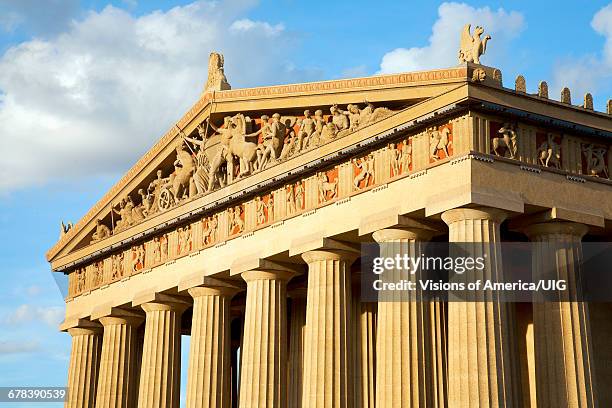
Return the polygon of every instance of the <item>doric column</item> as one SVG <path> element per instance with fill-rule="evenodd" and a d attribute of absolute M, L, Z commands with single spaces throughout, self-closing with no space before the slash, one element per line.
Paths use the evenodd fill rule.
<path fill-rule="evenodd" d="M 178 408 L 180 401 L 180 369 L 181 347 L 180 322 L 182 313 L 190 305 L 183 298 L 161 294 L 156 294 L 153 300 L 143 303 L 137 302 L 133 304 L 140 304 L 146 315 L 145 329 L 138 397 L 138 408 Z"/>
<path fill-rule="evenodd" d="M 302 408 L 303 373 L 304 351 L 304 346 L 306 326 L 306 289 L 290 291 L 291 300 L 290 335 L 288 366 L 288 406 L 294 408 Z"/>
<path fill-rule="evenodd" d="M 137 390 L 135 388 L 135 346 L 137 327 L 141 324 L 143 319 L 137 313 L 129 311 L 115 311 L 110 315 L 99 318 L 100 322 L 104 327 L 100 367 L 95 408 L 134 407 Z"/>
<path fill-rule="evenodd" d="M 377 302 L 361 302 L 360 289 L 361 283 L 360 278 L 361 274 L 356 272 L 353 276 L 352 309 L 352 324 L 353 368 L 354 406 L 362 408 L 371 408 L 375 407 L 375 386 L 376 357 L 375 359 L 376 338 Z"/>
<path fill-rule="evenodd" d="M 448 303 L 448 370 L 449 382 L 448 399 L 450 408 L 479 407 L 515 407 L 519 405 L 518 387 L 520 383 L 517 379 L 517 355 L 514 342 L 514 315 L 508 304 L 500 302 L 498 294 L 490 291 L 478 295 L 480 301 L 452 301 Z M 470 209 L 461 208 L 447 211 L 442 214 L 442 219 L 449 227 L 449 242 L 454 243 L 461 243 L 462 256 L 484 257 L 485 266 L 483 270 L 473 272 L 473 279 L 503 281 L 503 275 L 500 242 L 500 225 L 507 215 L 501 210 L 489 208 Z M 456 279 L 458 275 L 453 275 L 450 279 Z M 458 247 L 451 247 L 452 252 Z"/>
<path fill-rule="evenodd" d="M 351 287 L 350 266 L 357 256 L 354 252 L 330 249 L 303 252 L 302 256 L 308 265 L 308 290 L 307 299 L 303 394 L 302 407 L 315 408 L 353 408 L 352 360 L 350 331 L 351 313 Z"/>
<path fill-rule="evenodd" d="M 556 294 L 547 300 L 537 299 L 533 305 L 536 386 L 537 406 L 541 408 L 563 407 L 598 407 L 595 387 L 593 383 L 592 350 L 589 321 L 588 303 L 580 301 L 582 293 L 580 264 L 582 259 L 581 239 L 587 231 L 586 225 L 566 222 L 552 222 L 531 225 L 524 230 L 533 243 L 532 267 L 535 279 L 543 279 L 566 280 L 567 290 Z"/>
<path fill-rule="evenodd" d="M 68 329 L 68 333 L 72 336 L 72 345 L 68 377 L 68 395 L 66 400 L 65 407 L 70 408 L 82 408 L 95 406 L 95 401 L 102 341 L 102 330 L 99 325 L 92 323 L 88 325 L 76 327 Z"/>
<path fill-rule="evenodd" d="M 241 276 L 247 283 L 247 291 L 243 343 L 241 360 L 241 376 L 239 406 L 245 408 L 285 407 L 287 399 L 287 321 L 286 298 L 286 284 L 293 274 L 290 270 L 261 269 L 243 272 Z"/>
<path fill-rule="evenodd" d="M 194 301 L 191 334 L 191 342 L 189 360 L 186 404 L 187 408 L 202 408 L 206 407 L 229 408 L 231 403 L 230 383 L 231 379 L 230 340 L 230 299 L 236 293 L 236 289 L 229 287 L 195 287 L 188 290 Z"/>
<path fill-rule="evenodd" d="M 435 306 L 440 307 L 439 302 L 424 299 L 417 282 L 421 276 L 421 269 L 414 272 L 401 269 L 393 269 L 384 271 L 380 278 L 385 282 L 399 282 L 403 280 L 409 280 L 417 283 L 416 291 L 396 291 L 380 293 L 378 308 L 376 391 L 377 403 L 378 408 L 425 407 L 445 407 L 444 378 L 444 349 L 436 346 L 436 340 L 440 338 L 440 316 L 435 313 Z M 373 233 L 373 237 L 380 245 L 380 256 L 385 258 L 408 257 L 418 258 L 424 251 L 424 241 L 431 239 L 434 231 L 418 228 L 400 227 L 380 230 Z"/>

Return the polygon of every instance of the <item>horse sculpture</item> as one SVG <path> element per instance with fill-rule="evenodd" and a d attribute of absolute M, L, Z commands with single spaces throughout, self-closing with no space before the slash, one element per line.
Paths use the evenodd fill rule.
<path fill-rule="evenodd" d="M 239 158 L 239 166 L 240 168 L 238 178 L 245 176 L 252 173 L 254 169 L 254 164 L 257 157 L 257 143 L 247 141 L 247 138 L 256 137 L 261 131 L 246 135 L 246 121 L 244 115 L 238 114 L 232 118 L 233 130 L 229 146 L 229 153 Z"/>
<path fill-rule="evenodd" d="M 547 141 L 544 141 L 538 149 L 538 158 L 541 165 L 548 167 L 552 166 L 559 169 L 561 168 L 561 159 L 560 148 L 559 144 L 554 141 L 553 135 L 550 132 L 547 136 Z"/>
<path fill-rule="evenodd" d="M 495 155 L 504 157 L 508 157 L 514 159 L 517 153 L 518 148 L 517 143 L 517 137 L 516 133 L 510 124 L 506 124 L 498 130 L 498 134 L 504 135 L 501 137 L 496 137 L 492 138 L 492 150 Z M 500 153 L 500 148 L 505 149 L 504 155 Z"/>
<path fill-rule="evenodd" d="M 184 145 L 181 139 L 181 141 L 176 148 L 177 157 L 174 163 L 175 171 L 172 180 L 172 192 L 175 200 L 179 201 L 184 194 L 189 192 L 189 187 L 191 178 L 195 170 L 195 162 L 191 154 L 184 149 Z"/>

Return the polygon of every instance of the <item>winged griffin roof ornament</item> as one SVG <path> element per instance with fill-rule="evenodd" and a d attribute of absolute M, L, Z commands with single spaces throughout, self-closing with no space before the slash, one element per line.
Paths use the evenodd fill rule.
<path fill-rule="evenodd" d="M 484 32 L 484 27 L 476 26 L 472 35 L 471 32 L 471 24 L 466 24 L 463 28 L 461 35 L 460 49 L 458 56 L 460 63 L 469 62 L 480 64 L 480 56 L 485 54 L 487 42 L 491 39 L 491 35 L 487 35 L 481 40 L 481 36 Z"/>

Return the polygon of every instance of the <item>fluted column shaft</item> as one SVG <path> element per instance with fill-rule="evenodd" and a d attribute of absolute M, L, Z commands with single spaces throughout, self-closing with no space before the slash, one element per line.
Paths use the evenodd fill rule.
<path fill-rule="evenodd" d="M 135 344 L 137 327 L 141 324 L 143 318 L 130 317 L 109 316 L 98 319 L 104 328 L 99 375 L 95 408 L 134 407 L 136 393 L 134 377 L 135 373 Z"/>
<path fill-rule="evenodd" d="M 534 279 L 544 279 L 565 280 L 567 284 L 567 291 L 563 291 L 547 301 L 537 301 L 533 303 L 536 386 L 537 407 L 542 408 L 563 407 L 597 407 L 596 390 L 593 383 L 592 350 L 590 331 L 588 304 L 577 300 L 581 298 L 580 264 L 582 260 L 581 238 L 587 231 L 587 227 L 580 224 L 559 222 L 533 225 L 525 230 L 533 244 L 532 266 L 534 273 Z"/>
<path fill-rule="evenodd" d="M 427 407 L 445 407 L 445 375 L 444 364 L 445 350 L 437 344 L 441 338 L 440 315 L 435 313 L 436 302 L 424 299 L 417 281 L 421 276 L 421 269 L 412 274 L 402 269 L 392 269 L 384 272 L 381 278 L 384 282 L 399 282 L 403 280 L 416 281 L 416 291 L 397 291 L 381 293 L 379 297 L 378 312 L 376 394 L 378 408 Z M 403 229 L 397 228 L 377 231 L 373 235 L 374 239 L 380 243 L 380 256 L 393 259 L 397 256 L 419 257 L 424 251 L 424 241 L 430 239 L 431 232 L 420 229 Z"/>
<path fill-rule="evenodd" d="M 241 359 L 240 388 L 239 407 L 246 408 L 285 407 L 287 399 L 287 321 L 286 298 L 286 284 L 292 273 L 281 271 L 254 271 L 242 272 L 242 277 L 247 283 L 247 291 L 243 342 Z"/>
<path fill-rule="evenodd" d="M 149 302 L 141 305 L 146 314 L 146 318 L 139 391 L 138 396 L 138 408 L 178 408 L 180 401 L 180 360 L 181 356 L 180 317 L 186 306 L 183 304 L 167 302 Z"/>
<path fill-rule="evenodd" d="M 230 407 L 231 402 L 230 383 L 231 379 L 230 340 L 230 302 L 235 290 L 222 287 L 198 287 L 187 290 L 194 300 L 189 361 L 186 404 L 187 408 L 206 408 L 210 407 L 225 408 Z"/>
<path fill-rule="evenodd" d="M 306 299 L 305 294 L 301 296 L 292 296 L 290 324 L 290 339 L 288 365 L 288 406 L 292 408 L 302 408 L 302 402 L 303 377 L 304 351 L 304 346 L 306 326 Z"/>
<path fill-rule="evenodd" d="M 448 305 L 448 344 L 449 408 L 478 407 L 515 407 L 519 405 L 518 388 L 520 384 L 517 377 L 517 354 L 514 341 L 514 314 L 509 304 L 500 302 L 498 294 L 490 291 L 479 294 L 479 301 L 451 301 Z M 503 211 L 490 208 L 468 209 L 461 208 L 447 211 L 441 217 L 449 227 L 449 242 L 454 243 L 465 243 L 462 248 L 466 252 L 459 256 L 483 257 L 485 265 L 482 271 L 474 270 L 473 279 L 503 281 L 503 275 L 500 242 L 500 225 L 507 215 Z M 455 274 L 453 278 L 465 276 Z"/>
<path fill-rule="evenodd" d="M 375 382 L 376 360 L 375 352 L 376 348 L 376 336 L 377 304 L 374 302 L 361 302 L 357 288 L 354 285 L 352 297 L 352 316 L 353 328 L 352 332 L 353 340 L 353 359 L 354 367 L 353 371 L 354 403 L 354 408 L 374 408 L 376 400 L 375 397 Z"/>
<path fill-rule="evenodd" d="M 69 408 L 94 407 L 95 401 L 102 341 L 101 328 L 82 328 L 78 327 L 67 330 L 72 337 L 72 346 L 70 360 L 68 379 L 68 395 L 66 400 L 65 407 Z"/>
<path fill-rule="evenodd" d="M 353 408 L 352 360 L 350 331 L 351 313 L 351 289 L 350 264 L 356 259 L 353 253 L 331 250 L 317 250 L 304 253 L 302 257 L 308 264 L 308 279 L 304 368 L 304 377 L 302 407 L 315 408 Z"/>

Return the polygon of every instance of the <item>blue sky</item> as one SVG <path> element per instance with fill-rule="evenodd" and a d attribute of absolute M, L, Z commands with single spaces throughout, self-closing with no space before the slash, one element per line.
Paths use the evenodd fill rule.
<path fill-rule="evenodd" d="M 63 313 L 63 300 L 43 255 L 58 237 L 60 219 L 76 221 L 182 114 L 198 97 L 206 76 L 207 56 L 213 49 L 225 53 L 227 77 L 234 87 L 252 86 L 356 76 L 413 69 L 443 68 L 456 64 L 458 27 L 467 22 L 482 25 L 493 36 L 482 62 L 502 69 L 506 86 L 512 87 L 516 74 L 525 74 L 529 91 L 534 93 L 539 80 L 548 80 L 554 98 L 564 84 L 570 86 L 574 103 L 579 104 L 585 91 L 593 92 L 596 109 L 604 110 L 606 100 L 612 96 L 612 4 L 606 2 L 498 1 L 436 4 L 428 1 L 326 2 L 233 0 L 214 3 L 183 1 L 91 1 L 49 0 L 44 7 L 37 0 L 7 0 L 0 2 L 0 224 L 0 261 L 3 283 L 0 289 L 0 385 L 64 385 L 71 337 L 56 330 Z"/>

